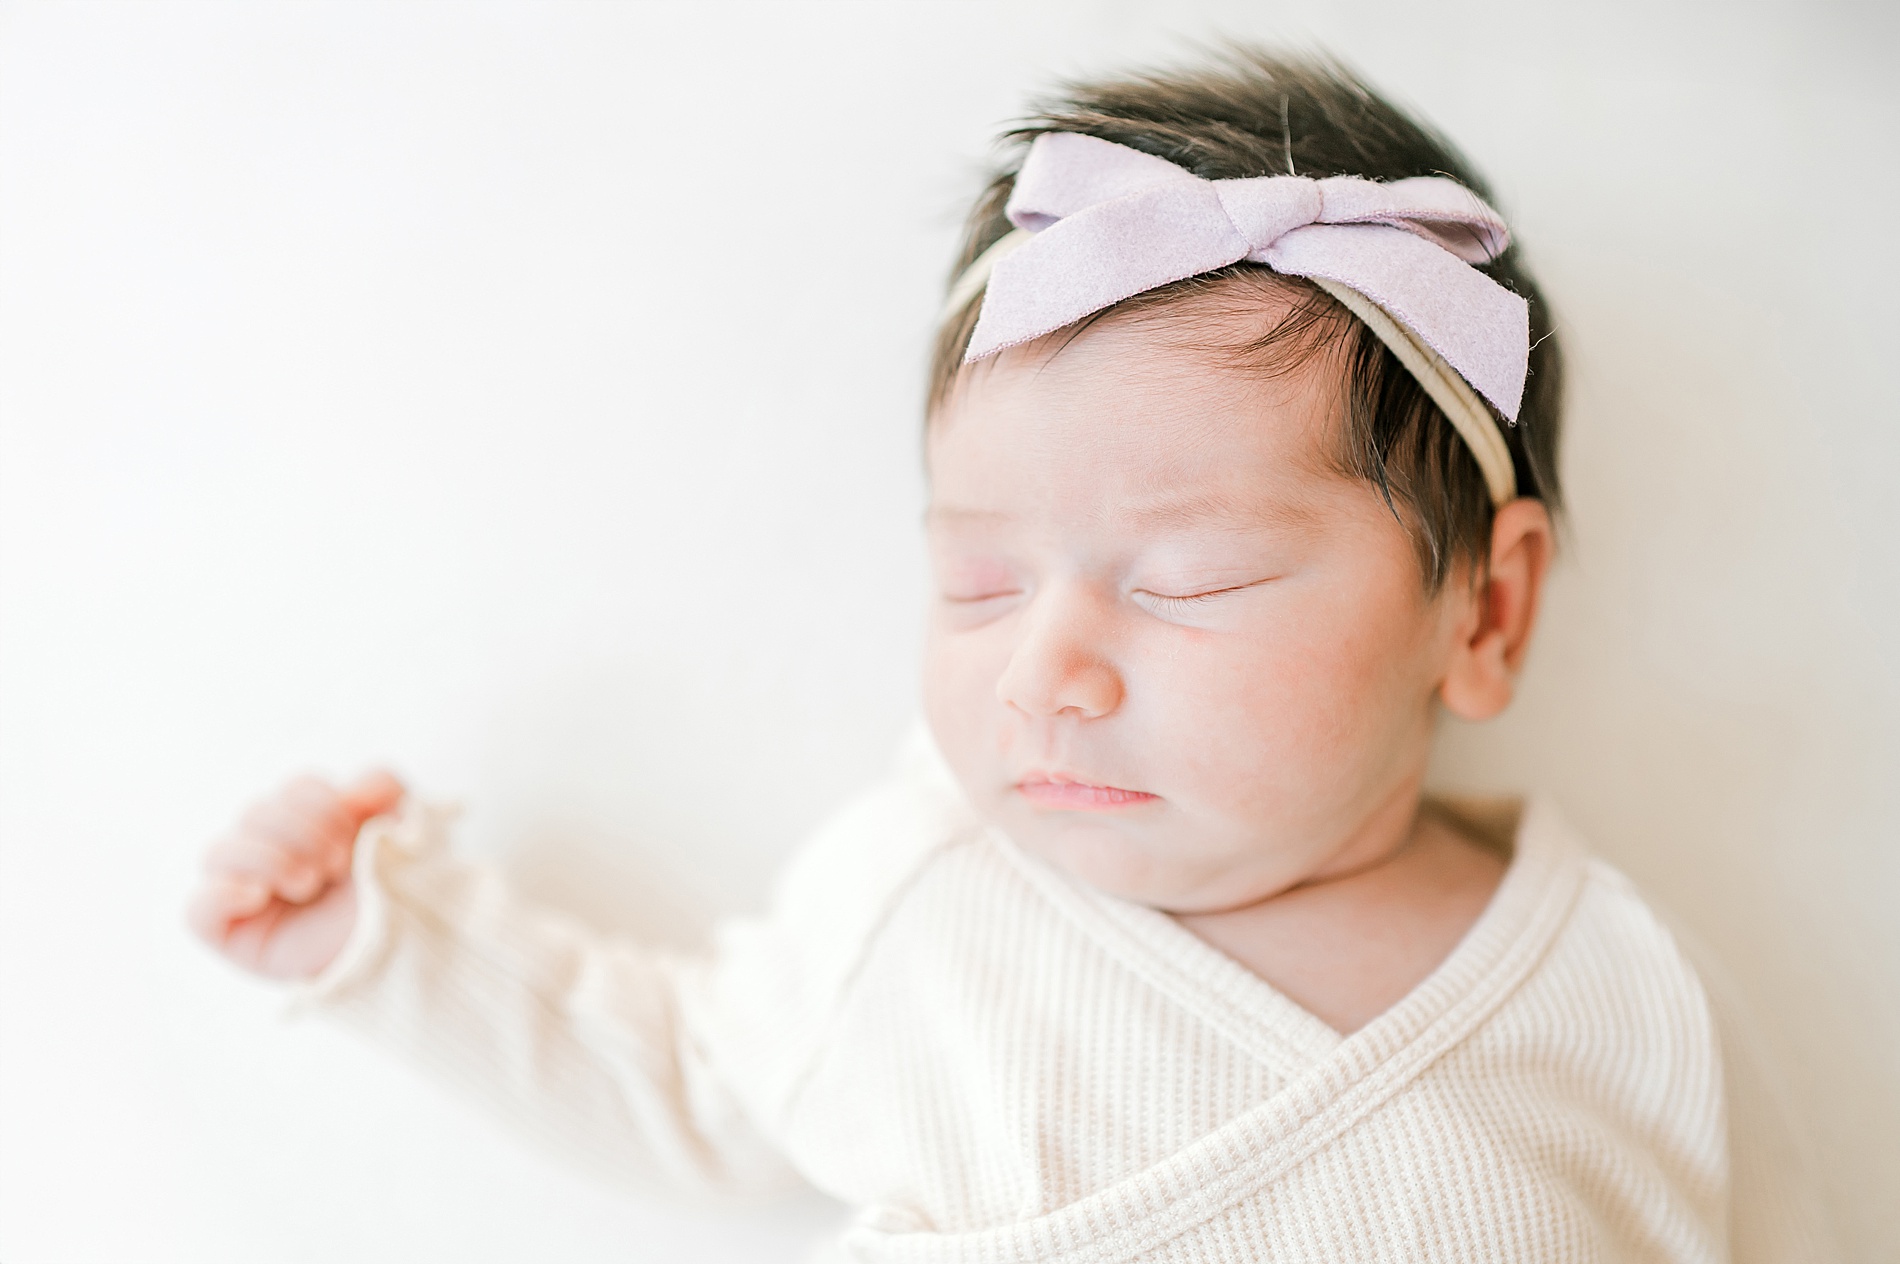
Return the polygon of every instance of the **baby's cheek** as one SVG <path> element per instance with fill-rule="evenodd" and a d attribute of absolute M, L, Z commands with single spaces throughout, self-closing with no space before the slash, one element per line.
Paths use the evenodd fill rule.
<path fill-rule="evenodd" d="M 1271 788 L 1279 802 L 1274 810 L 1297 815 L 1304 828 L 1326 832 L 1349 826 L 1356 815 L 1385 800 L 1396 784 L 1416 772 L 1429 752 L 1430 714 L 1417 685 L 1403 626 L 1369 621 L 1342 626 L 1337 635 L 1316 638 L 1302 645 L 1296 661 L 1276 664 L 1260 678 L 1259 714 L 1273 717 L 1260 731 L 1259 743 L 1273 761 L 1258 783 Z"/>
<path fill-rule="evenodd" d="M 1000 671 L 993 651 L 979 633 L 933 630 L 926 640 L 922 688 L 925 716 L 940 750 L 953 769 L 969 785 L 996 742 L 994 736 L 995 683 Z"/>
<path fill-rule="evenodd" d="M 1370 695 L 1376 696 L 1375 673 L 1351 647 L 1321 639 L 1305 644 L 1281 639 L 1271 646 L 1234 647 L 1233 651 L 1198 662 L 1186 655 L 1176 659 L 1169 680 L 1158 682 L 1163 699 L 1180 699 L 1184 705 L 1169 727 L 1195 756 L 1197 779 L 1205 781 L 1207 792 L 1232 799 L 1234 810 L 1248 816 L 1263 809 L 1282 813 L 1299 804 L 1314 804 L 1355 779 L 1353 767 L 1369 745 Z"/>

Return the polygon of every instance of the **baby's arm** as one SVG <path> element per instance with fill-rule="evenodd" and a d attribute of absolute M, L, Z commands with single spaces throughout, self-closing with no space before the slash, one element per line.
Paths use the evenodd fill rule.
<path fill-rule="evenodd" d="M 711 1193 L 781 1186 L 790 1173 L 714 1070 L 710 1050 L 684 1011 L 706 964 L 614 940 L 521 901 L 496 872 L 456 860 L 447 846 L 444 815 L 403 799 L 403 787 L 387 774 L 374 774 L 343 790 L 304 778 L 257 805 L 207 854 L 205 879 L 188 906 L 194 931 L 236 964 L 268 977 L 304 981 L 305 1001 L 471 1092 L 521 1129 L 615 1174 Z"/>
<path fill-rule="evenodd" d="M 387 772 L 373 772 L 342 790 L 314 777 L 298 778 L 251 808 L 206 854 L 203 878 L 187 904 L 187 921 L 196 934 L 233 963 L 265 977 L 290 980 L 314 978 L 334 959 L 350 936 L 358 914 L 350 867 L 357 834 L 368 820 L 394 809 L 403 798 L 404 787 Z"/>

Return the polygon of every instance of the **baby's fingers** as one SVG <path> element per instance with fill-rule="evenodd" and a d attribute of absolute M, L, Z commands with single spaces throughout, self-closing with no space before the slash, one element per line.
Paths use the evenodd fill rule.
<path fill-rule="evenodd" d="M 407 792 L 400 780 L 386 770 L 379 769 L 369 772 L 341 791 L 341 798 L 346 808 L 354 815 L 355 823 L 359 825 L 373 817 L 394 810 Z"/>
<path fill-rule="evenodd" d="M 255 915 L 268 906 L 272 898 L 272 891 L 269 885 L 254 878 L 238 874 L 221 873 L 209 875 L 192 894 L 186 905 L 186 921 L 191 930 L 208 943 L 221 945 L 234 923 Z"/>
<path fill-rule="evenodd" d="M 304 860 L 326 875 L 335 876 L 346 868 L 358 825 L 334 790 L 313 778 L 292 783 L 276 796 L 252 807 L 239 822 L 238 834 L 274 843 Z"/>
<path fill-rule="evenodd" d="M 212 878 L 249 880 L 291 903 L 305 903 L 315 897 L 327 884 L 333 872 L 328 857 L 293 848 L 278 837 L 247 830 L 226 837 L 214 844 L 206 856 L 205 868 Z"/>
<path fill-rule="evenodd" d="M 268 815 L 282 828 L 288 826 L 304 834 L 330 841 L 353 838 L 360 822 L 349 806 L 344 793 L 322 779 L 312 776 L 302 776 L 289 781 L 273 800 L 268 800 L 252 809 L 253 815 Z"/>

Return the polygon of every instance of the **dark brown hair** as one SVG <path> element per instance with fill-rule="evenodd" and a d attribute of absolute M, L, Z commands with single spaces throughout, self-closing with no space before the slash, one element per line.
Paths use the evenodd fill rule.
<path fill-rule="evenodd" d="M 1233 45 L 1192 67 L 1072 84 L 1005 136 L 1013 157 L 979 198 L 969 217 L 953 278 L 1012 227 L 1003 213 L 1023 151 L 1037 134 L 1055 131 L 1088 134 L 1161 157 L 1207 179 L 1296 174 L 1315 178 L 1346 174 L 1385 181 L 1432 174 L 1451 177 L 1496 205 L 1486 183 L 1446 140 L 1381 97 L 1338 62 Z M 1376 336 L 1313 283 L 1272 273 L 1261 264 L 1242 263 L 1137 296 L 1092 318 L 1090 322 L 1224 291 L 1269 286 L 1296 299 L 1280 321 L 1235 352 L 1272 373 L 1323 349 L 1334 352 L 1345 369 L 1345 418 L 1338 457 L 1342 471 L 1373 483 L 1412 533 L 1429 590 L 1437 591 L 1460 560 L 1481 566 L 1488 555 L 1493 510 L 1479 466 L 1445 415 Z M 1516 425 L 1500 424 L 1513 458 L 1520 495 L 1541 498 L 1554 514 L 1562 506 L 1557 467 L 1563 366 L 1549 308 L 1514 246 L 1480 270 L 1530 301 L 1530 374 Z M 951 392 L 981 305 L 974 300 L 945 322 L 935 343 L 927 410 L 933 415 Z"/>

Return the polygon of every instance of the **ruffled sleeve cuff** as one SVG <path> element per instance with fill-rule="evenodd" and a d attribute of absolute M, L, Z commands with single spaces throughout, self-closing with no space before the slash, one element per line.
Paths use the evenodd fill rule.
<path fill-rule="evenodd" d="M 314 977 L 297 986 L 288 1000 L 291 1013 L 302 1013 L 321 1008 L 371 984 L 390 955 L 393 936 L 393 884 L 400 879 L 404 887 L 416 886 L 431 867 L 461 868 L 450 856 L 449 827 L 460 811 L 456 806 L 410 799 L 395 812 L 371 819 L 360 830 L 352 861 L 352 881 L 356 897 L 356 919 L 348 939 L 330 963 Z"/>

